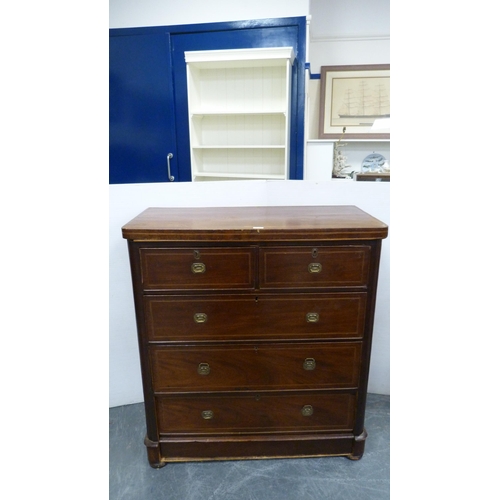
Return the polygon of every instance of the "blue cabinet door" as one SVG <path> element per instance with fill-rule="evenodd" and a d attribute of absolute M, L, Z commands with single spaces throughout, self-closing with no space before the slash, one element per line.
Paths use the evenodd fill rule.
<path fill-rule="evenodd" d="M 165 182 L 169 180 L 167 157 L 169 153 L 173 155 L 170 160 L 171 176 L 178 180 L 175 123 L 173 108 L 173 95 L 171 71 L 169 34 L 164 29 L 158 30 L 123 29 L 111 30 L 109 41 L 109 180 L 111 184 L 122 183 Z"/>

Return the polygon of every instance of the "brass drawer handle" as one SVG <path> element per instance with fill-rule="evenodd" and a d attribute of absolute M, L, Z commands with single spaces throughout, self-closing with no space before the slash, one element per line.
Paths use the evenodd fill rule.
<path fill-rule="evenodd" d="M 208 363 L 200 363 L 197 370 L 198 374 L 203 375 L 208 375 L 210 372 L 210 367 Z"/>
<path fill-rule="evenodd" d="M 203 273 L 206 271 L 206 267 L 205 264 L 201 263 L 194 263 L 191 265 L 191 269 L 194 274 L 198 274 Z"/>
<path fill-rule="evenodd" d="M 214 414 L 212 410 L 205 410 L 201 412 L 202 418 L 208 420 L 208 419 L 212 419 L 214 416 Z"/>
<path fill-rule="evenodd" d="M 301 412 L 303 416 L 307 417 L 312 415 L 313 413 L 313 407 L 310 405 L 306 405 L 302 408 Z"/>
<path fill-rule="evenodd" d="M 311 312 L 310 312 L 306 314 L 306 321 L 309 323 L 315 323 L 319 321 L 319 313 Z"/>
<path fill-rule="evenodd" d="M 308 265 L 308 269 L 310 273 L 320 273 L 322 269 L 322 265 L 319 263 L 311 263 Z"/>
<path fill-rule="evenodd" d="M 194 316 L 194 321 L 197 323 L 205 323 L 207 320 L 208 319 L 207 314 L 203 313 L 195 313 Z"/>
<path fill-rule="evenodd" d="M 306 358 L 304 361 L 303 366 L 304 370 L 311 371 L 315 369 L 316 367 L 316 363 L 314 358 Z"/>

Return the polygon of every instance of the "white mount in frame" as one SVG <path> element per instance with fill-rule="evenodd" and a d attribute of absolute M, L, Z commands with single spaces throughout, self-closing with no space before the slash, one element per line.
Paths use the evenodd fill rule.
<path fill-rule="evenodd" d="M 389 133 L 378 133 L 372 130 L 372 126 L 376 119 L 390 117 L 390 64 L 382 65 L 332 66 L 321 66 L 319 135 L 319 139 L 384 139 L 390 139 Z"/>

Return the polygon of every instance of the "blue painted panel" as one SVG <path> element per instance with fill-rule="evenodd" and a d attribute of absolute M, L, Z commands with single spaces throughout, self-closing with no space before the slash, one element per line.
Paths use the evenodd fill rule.
<path fill-rule="evenodd" d="M 116 29 L 109 42 L 110 58 L 109 109 L 109 183 L 131 183 L 167 181 L 166 157 L 169 152 L 175 154 L 172 161 L 173 175 L 177 177 L 176 163 L 175 122 L 173 112 L 173 98 L 170 68 L 169 38 L 165 31 L 154 33 L 124 33 Z"/>

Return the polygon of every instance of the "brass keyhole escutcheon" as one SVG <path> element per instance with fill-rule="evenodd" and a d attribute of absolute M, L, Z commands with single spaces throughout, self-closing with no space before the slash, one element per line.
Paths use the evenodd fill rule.
<path fill-rule="evenodd" d="M 306 321 L 309 323 L 317 323 L 319 320 L 319 313 L 314 312 L 310 312 L 306 314 Z"/>
<path fill-rule="evenodd" d="M 316 367 L 316 363 L 314 358 L 306 358 L 304 361 L 303 366 L 304 370 L 311 371 L 315 369 Z"/>
<path fill-rule="evenodd" d="M 208 419 L 212 419 L 214 416 L 214 412 L 211 410 L 205 410 L 201 412 L 202 418 L 208 420 Z"/>
<path fill-rule="evenodd" d="M 194 316 L 194 321 L 197 323 L 204 323 L 206 322 L 208 318 L 206 314 L 204 313 L 195 313 Z"/>
<path fill-rule="evenodd" d="M 210 372 L 210 367 L 208 363 L 200 363 L 197 370 L 198 374 L 203 375 L 208 375 Z"/>
<path fill-rule="evenodd" d="M 206 267 L 205 264 L 201 263 L 194 263 L 191 265 L 191 269 L 194 274 L 200 274 L 205 272 L 206 271 Z"/>
<path fill-rule="evenodd" d="M 311 273 L 315 274 L 320 273 L 322 269 L 322 265 L 319 263 L 310 263 L 308 266 L 308 271 Z"/>
<path fill-rule="evenodd" d="M 310 405 L 306 405 L 302 408 L 301 412 L 303 416 L 308 417 L 306 416 L 311 416 L 313 413 L 313 407 Z"/>
<path fill-rule="evenodd" d="M 315 258 L 318 256 L 318 250 L 317 248 L 313 248 L 312 253 L 312 257 Z"/>
<path fill-rule="evenodd" d="M 194 250 L 194 257 L 196 260 L 200 259 L 200 251 L 196 250 Z"/>

